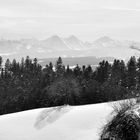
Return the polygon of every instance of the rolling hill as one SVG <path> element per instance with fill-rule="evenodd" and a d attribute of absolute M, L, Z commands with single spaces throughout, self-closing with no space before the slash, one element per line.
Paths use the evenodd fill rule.
<path fill-rule="evenodd" d="M 32 110 L 16 113 L 0 116 L 0 134 L 1 132 L 0 139 L 3 140 L 47 140 L 80 140 L 95 140 L 99 139 L 99 133 L 109 114 L 112 110 L 111 106 L 108 105 L 108 103 L 102 103 L 100 104 L 89 105 L 79 106 L 63 106 L 48 108 L 44 108 Z"/>

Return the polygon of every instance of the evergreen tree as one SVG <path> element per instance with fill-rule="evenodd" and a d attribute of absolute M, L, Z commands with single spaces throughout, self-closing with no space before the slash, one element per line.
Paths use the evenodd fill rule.
<path fill-rule="evenodd" d="M 96 70 L 95 73 L 95 78 L 98 82 L 103 83 L 107 80 L 108 80 L 110 72 L 110 67 L 111 69 L 110 63 L 109 65 L 108 61 L 104 61 L 103 59 L 103 61 L 99 63 L 99 65 Z"/>
<path fill-rule="evenodd" d="M 81 69 L 78 64 L 77 64 L 75 68 L 74 69 L 74 75 L 77 77 L 81 76 L 82 72 Z"/>
<path fill-rule="evenodd" d="M 84 74 L 85 78 L 87 79 L 91 79 L 92 73 L 92 68 L 89 64 L 88 67 L 86 67 Z"/>
<path fill-rule="evenodd" d="M 133 57 L 131 57 L 127 64 L 127 82 L 128 88 L 135 88 L 136 86 L 136 67 L 137 69 L 136 63 L 136 59 L 134 55 Z"/>
<path fill-rule="evenodd" d="M 140 87 L 140 56 L 137 61 L 137 67 L 138 69 L 137 74 L 138 84 Z"/>
<path fill-rule="evenodd" d="M 53 65 L 51 61 L 48 66 L 47 64 L 46 66 L 43 70 L 43 74 L 42 83 L 43 87 L 49 86 L 53 80 L 54 78 L 54 76 Z"/>
<path fill-rule="evenodd" d="M 120 60 L 116 60 L 116 58 L 113 63 L 111 71 L 111 75 L 110 79 L 111 83 L 113 83 L 115 85 L 121 85 L 121 79 L 122 81 L 121 76 L 122 69 L 121 71 L 122 67 L 121 69 L 121 64 Z"/>
<path fill-rule="evenodd" d="M 0 58 L 0 72 L 2 68 L 2 63 L 3 61 L 1 55 Z"/>
<path fill-rule="evenodd" d="M 66 70 L 66 74 L 70 76 L 71 74 L 72 76 L 73 72 L 70 68 L 68 64 Z"/>
<path fill-rule="evenodd" d="M 17 63 L 15 59 L 13 59 L 11 66 L 11 72 L 12 70 L 13 74 L 16 74 L 18 69 L 17 68 Z"/>
<path fill-rule="evenodd" d="M 127 80 L 126 78 L 127 74 L 126 76 L 127 72 L 126 67 L 124 62 L 125 61 L 121 60 L 120 64 L 120 68 L 121 82 L 121 86 L 126 87 L 127 87 Z"/>
<path fill-rule="evenodd" d="M 53 71 L 53 65 L 51 61 L 49 64 L 49 70 L 52 71 Z"/>
<path fill-rule="evenodd" d="M 25 70 L 25 63 L 24 58 L 21 59 L 20 70 L 22 74 L 23 74 L 23 73 Z"/>
<path fill-rule="evenodd" d="M 3 80 L 4 76 L 4 69 L 2 67 L 1 72 L 1 77 Z"/>
<path fill-rule="evenodd" d="M 56 69 L 56 73 L 57 77 L 62 76 L 63 76 L 64 72 L 65 72 L 65 68 L 63 64 L 62 59 L 60 56 L 56 62 L 55 69 Z"/>
<path fill-rule="evenodd" d="M 34 67 L 37 67 L 37 62 L 38 62 L 37 58 L 34 58 L 33 62 L 34 60 Z"/>
<path fill-rule="evenodd" d="M 32 62 L 29 56 L 27 56 L 25 60 L 25 67 L 26 71 L 28 71 L 29 73 L 31 65 Z"/>
<path fill-rule="evenodd" d="M 84 64 L 82 67 L 83 74 L 85 72 L 86 66 Z"/>
<path fill-rule="evenodd" d="M 11 67 L 11 63 L 9 59 L 7 59 L 5 63 L 5 78 L 8 78 L 9 77 L 11 73 L 10 72 Z"/>

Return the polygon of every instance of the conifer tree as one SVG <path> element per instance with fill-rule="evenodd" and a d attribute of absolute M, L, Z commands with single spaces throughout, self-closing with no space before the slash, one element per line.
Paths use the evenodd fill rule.
<path fill-rule="evenodd" d="M 0 72 L 2 68 L 2 60 L 3 62 L 1 55 L 0 58 Z"/>
<path fill-rule="evenodd" d="M 56 62 L 55 69 L 56 69 L 56 73 L 57 77 L 62 76 L 63 76 L 64 72 L 65 72 L 65 68 L 63 64 L 62 59 L 60 56 Z"/>
<path fill-rule="evenodd" d="M 111 67 L 109 63 L 107 62 L 109 61 L 104 61 L 103 59 L 103 61 L 99 63 L 99 65 L 96 70 L 95 73 L 95 78 L 98 82 L 103 83 L 107 80 L 108 80 L 110 72 L 110 67 Z"/>
<path fill-rule="evenodd" d="M 17 63 L 15 59 L 13 59 L 11 66 L 11 72 L 12 70 L 13 74 L 16 74 L 18 69 L 17 68 Z"/>
<path fill-rule="evenodd" d="M 133 57 L 131 57 L 127 64 L 127 82 L 128 88 L 135 88 L 136 86 L 136 67 L 137 69 L 136 63 L 136 59 L 134 55 Z"/>
<path fill-rule="evenodd" d="M 137 66 L 138 70 L 137 73 L 138 84 L 140 85 L 140 56 L 137 61 Z"/>
<path fill-rule="evenodd" d="M 77 77 L 81 75 L 82 73 L 81 69 L 78 64 L 77 64 L 75 68 L 74 69 L 74 75 Z"/>
<path fill-rule="evenodd" d="M 120 62 L 120 68 L 121 82 L 121 86 L 126 87 L 127 87 L 126 76 L 127 76 L 126 73 L 127 75 L 126 71 L 127 73 L 125 63 L 122 59 Z"/>

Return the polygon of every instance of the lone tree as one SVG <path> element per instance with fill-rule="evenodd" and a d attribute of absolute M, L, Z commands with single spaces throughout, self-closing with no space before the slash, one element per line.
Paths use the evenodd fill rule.
<path fill-rule="evenodd" d="M 114 115 L 112 119 L 105 125 L 100 136 L 100 140 L 139 140 L 140 138 L 140 104 L 136 102 L 134 101 L 136 100 L 125 100 L 127 101 L 122 101 L 122 102 L 114 106 Z"/>

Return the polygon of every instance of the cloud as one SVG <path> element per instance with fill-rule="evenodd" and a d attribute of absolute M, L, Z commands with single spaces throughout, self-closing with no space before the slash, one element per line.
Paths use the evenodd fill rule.
<path fill-rule="evenodd" d="M 136 8 L 129 8 L 123 7 L 125 8 L 121 7 L 102 7 L 103 9 L 108 10 L 122 11 L 126 11 L 126 12 L 130 11 L 135 12 L 140 12 L 140 9 Z"/>
<path fill-rule="evenodd" d="M 106 32 L 116 32 L 116 30 L 122 32 L 122 28 L 129 27 L 127 28 L 128 32 L 131 28 L 137 27 L 140 35 L 140 29 L 139 31 L 140 23 L 140 16 L 139 12 L 140 2 L 139 0 L 99 0 L 0 0 L 0 36 L 14 36 L 14 35 L 19 37 L 21 35 L 24 39 L 24 36 L 42 36 L 46 36 L 54 34 L 77 34 L 80 36 L 86 36 L 86 38 L 94 36 L 94 34 L 100 34 Z"/>
<path fill-rule="evenodd" d="M 52 0 L 3 0 L 5 1 L 0 0 L 0 9 L 3 9 L 1 10 L 0 11 L 0 17 L 49 17 L 58 17 L 66 15 L 68 16 L 70 15 L 74 16 L 75 13 L 83 13 L 92 12 L 95 10 L 93 9 L 98 9 L 99 4 L 98 3 L 96 4 L 95 0 L 93 2 L 90 0 Z"/>

